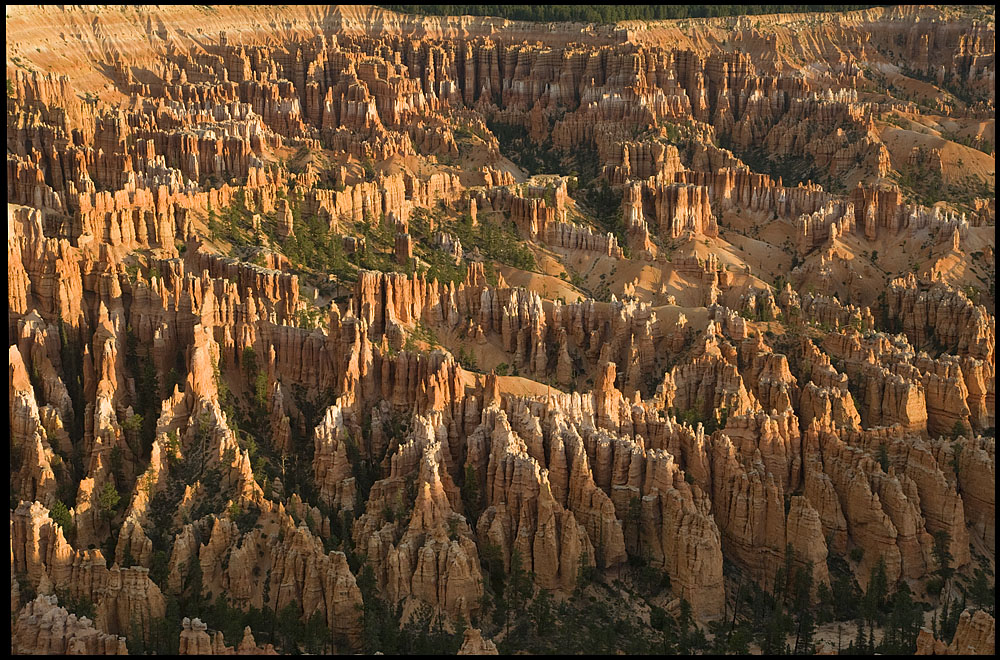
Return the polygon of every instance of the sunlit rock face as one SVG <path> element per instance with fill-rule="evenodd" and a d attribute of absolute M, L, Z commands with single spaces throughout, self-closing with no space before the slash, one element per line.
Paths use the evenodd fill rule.
<path fill-rule="evenodd" d="M 44 7 L 7 8 L 8 292 L 12 653 L 24 654 L 234 654 L 394 652 L 417 630 L 452 654 L 540 651 L 518 645 L 523 629 L 554 639 L 591 605 L 636 626 L 617 646 L 563 651 L 662 652 L 679 626 L 748 621 L 749 591 L 789 594 L 806 609 L 848 585 L 907 584 L 915 598 L 939 608 L 943 555 L 954 571 L 949 588 L 985 579 L 995 556 L 995 278 L 994 33 L 992 8 L 911 7 L 599 25 L 408 15 L 368 6 Z M 970 594 L 949 642 L 923 629 L 907 653 L 993 653 L 994 621 Z"/>

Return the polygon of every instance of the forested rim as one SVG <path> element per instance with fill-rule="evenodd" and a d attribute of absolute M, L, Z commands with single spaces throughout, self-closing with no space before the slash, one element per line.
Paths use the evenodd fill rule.
<path fill-rule="evenodd" d="M 608 24 L 626 20 L 659 20 L 787 13 L 830 12 L 850 11 L 888 5 L 855 4 L 849 5 L 623 5 L 386 5 L 376 5 L 397 12 L 437 16 L 460 16 L 464 15 L 497 17 L 515 20 L 544 22 L 559 21 Z"/>

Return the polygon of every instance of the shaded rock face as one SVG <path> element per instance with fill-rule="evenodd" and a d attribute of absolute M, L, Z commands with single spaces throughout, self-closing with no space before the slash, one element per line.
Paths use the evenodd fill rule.
<path fill-rule="evenodd" d="M 995 551 L 995 310 L 980 284 L 993 266 L 995 200 L 923 206 L 888 179 L 903 166 L 951 176 L 950 152 L 959 148 L 977 172 L 987 154 L 958 144 L 900 155 L 884 117 L 921 116 L 916 104 L 873 99 L 871 71 L 907 70 L 992 100 L 974 105 L 941 93 L 936 118 L 965 125 L 991 122 L 995 58 L 991 25 L 933 8 L 877 8 L 802 24 L 789 17 L 695 21 L 692 26 L 545 26 L 492 19 L 415 19 L 371 7 L 269 8 L 266 29 L 254 9 L 215 6 L 187 9 L 55 7 L 8 9 L 8 60 L 8 100 L 8 291 L 12 652 L 114 654 L 175 640 L 182 655 L 268 654 L 293 651 L 250 626 L 226 645 L 231 623 L 170 607 L 180 599 L 210 599 L 256 620 L 258 610 L 324 633 L 321 652 L 373 652 L 370 623 L 379 599 L 405 623 L 432 613 L 448 631 L 467 623 L 461 654 L 494 654 L 496 580 L 518 570 L 531 577 L 529 587 L 569 599 L 593 577 L 610 582 L 638 565 L 665 575 L 650 601 L 705 622 L 728 616 L 733 586 L 750 580 L 768 589 L 789 572 L 810 571 L 815 592 L 834 586 L 840 564 L 865 588 L 881 562 L 889 582 L 922 583 L 936 572 L 935 535 L 946 534 L 955 570 L 966 576 Z M 949 646 L 922 632 L 919 651 L 993 653 L 993 619 L 970 610 Z M 787 172 L 810 163 L 828 179 L 794 183 L 753 169 Z M 894 264 L 908 244 L 930 252 L 931 264 Z M 542 166 L 506 149 L 510 139 L 539 146 Z M 65 41 L 65 61 L 50 60 L 53 33 Z M 68 612 L 63 606 L 93 604 L 93 619 Z"/>

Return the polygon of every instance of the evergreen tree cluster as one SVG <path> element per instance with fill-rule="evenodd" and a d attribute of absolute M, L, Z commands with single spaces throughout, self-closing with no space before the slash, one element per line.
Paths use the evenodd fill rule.
<path fill-rule="evenodd" d="M 579 22 L 607 24 L 628 20 L 657 20 L 718 17 L 783 13 L 834 12 L 865 9 L 881 5 L 704 5 L 659 4 L 655 5 L 378 5 L 384 8 L 397 12 L 435 16 L 487 16 L 518 20 L 541 22 Z"/>

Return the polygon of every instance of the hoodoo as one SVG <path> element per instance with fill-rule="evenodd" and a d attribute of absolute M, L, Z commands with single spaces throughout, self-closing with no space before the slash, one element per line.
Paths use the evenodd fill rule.
<path fill-rule="evenodd" d="M 995 9 L 991 6 L 743 6 L 604 5 L 590 6 L 89 6 L 47 5 L 6 8 L 11 592 L 12 654 L 95 654 L 994 653 L 995 490 Z"/>

